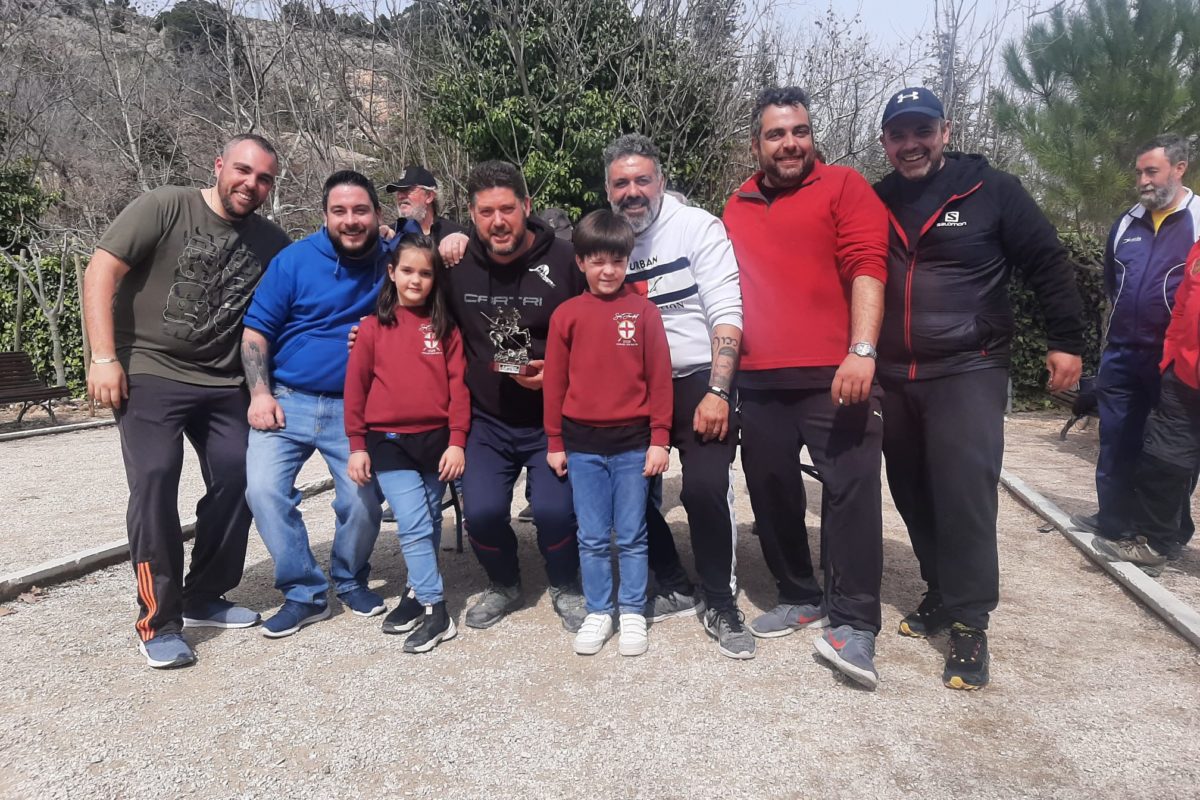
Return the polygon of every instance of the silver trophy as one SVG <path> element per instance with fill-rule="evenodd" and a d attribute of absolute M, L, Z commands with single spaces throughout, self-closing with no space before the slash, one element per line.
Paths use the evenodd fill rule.
<path fill-rule="evenodd" d="M 531 335 L 529 329 L 520 327 L 520 314 L 517 309 L 509 307 L 498 312 L 495 318 L 483 314 L 490 327 L 488 335 L 495 352 L 491 368 L 495 372 L 511 375 L 532 376 L 538 373 L 538 368 L 529 366 L 530 356 Z"/>

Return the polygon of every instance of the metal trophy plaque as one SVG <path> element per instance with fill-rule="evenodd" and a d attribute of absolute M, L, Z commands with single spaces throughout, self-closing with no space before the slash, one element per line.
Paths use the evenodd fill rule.
<path fill-rule="evenodd" d="M 530 356 L 531 335 L 529 329 L 520 327 L 520 312 L 514 308 L 505 308 L 497 313 L 495 318 L 482 314 L 489 323 L 490 329 L 488 335 L 495 352 L 491 367 L 492 371 L 508 375 L 531 376 L 538 374 L 538 368 L 529 366 Z"/>

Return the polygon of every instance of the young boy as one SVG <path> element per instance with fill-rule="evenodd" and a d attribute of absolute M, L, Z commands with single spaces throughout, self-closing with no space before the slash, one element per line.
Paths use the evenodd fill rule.
<path fill-rule="evenodd" d="M 670 356 L 661 315 L 653 303 L 623 287 L 627 264 L 635 238 L 629 224 L 606 209 L 585 216 L 573 233 L 576 261 L 591 290 L 560 305 L 551 318 L 544 368 L 544 421 L 548 444 L 548 464 L 560 476 L 569 476 L 577 520 L 581 575 L 588 614 L 573 643 L 576 654 L 597 654 L 613 632 L 613 589 L 609 532 L 615 530 L 620 576 L 618 599 L 621 655 L 640 656 L 648 647 L 644 610 L 648 568 L 645 511 L 650 478 L 665 471 L 669 462 L 668 440 L 672 421 L 672 384 Z"/>
<path fill-rule="evenodd" d="M 1200 285 L 1200 243 L 1196 243 L 1187 257 L 1184 278 L 1177 291 L 1171 320 L 1166 332 L 1160 368 L 1163 372 L 1158 404 L 1146 422 L 1143 447 L 1136 464 L 1134 476 L 1135 507 L 1133 536 L 1117 541 L 1096 537 L 1094 544 L 1115 558 L 1156 570 L 1178 555 L 1186 541 L 1179 541 L 1179 514 L 1190 499 L 1194 476 L 1200 464 Z"/>

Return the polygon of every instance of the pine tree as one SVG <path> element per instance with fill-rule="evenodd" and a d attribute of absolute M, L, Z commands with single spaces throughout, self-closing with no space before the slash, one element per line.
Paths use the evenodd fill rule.
<path fill-rule="evenodd" d="M 1049 19 L 1032 24 L 1018 42 L 1007 45 L 1003 59 L 1016 92 L 995 96 L 995 112 L 1001 129 L 1017 134 L 1024 147 L 1027 164 L 1046 208 L 1061 226 L 1081 233 L 1102 234 L 1119 211 L 1133 201 L 1132 168 L 1137 148 L 1155 135 L 1169 131 L 1194 138 L 1200 130 L 1200 4 L 1195 0 L 1089 0 L 1076 12 L 1066 12 L 1061 4 L 1049 13 Z"/>

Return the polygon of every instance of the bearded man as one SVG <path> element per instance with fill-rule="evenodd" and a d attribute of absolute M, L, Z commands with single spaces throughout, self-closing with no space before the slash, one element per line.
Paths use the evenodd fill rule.
<path fill-rule="evenodd" d="M 302 466 L 315 451 L 327 462 L 335 488 L 333 506 L 336 516 L 330 571 L 338 599 L 357 616 L 372 617 L 386 610 L 382 598 L 368 588 L 371 554 L 380 528 L 381 498 L 374 482 L 359 487 L 348 475 L 349 441 L 344 433 L 342 397 L 348 358 L 345 343 L 351 327 L 374 309 L 394 244 L 379 239 L 381 206 L 373 185 L 364 175 L 349 170 L 333 173 L 325 183 L 323 203 L 324 228 L 283 250 L 271 263 L 245 317 L 241 357 L 250 393 L 247 497 L 259 531 L 275 564 L 275 586 L 284 593 L 284 606 L 263 624 L 263 634 L 269 638 L 285 637 L 331 615 L 327 597 L 329 583 L 310 550 L 308 532 L 298 508 L 301 499 L 294 482 Z"/>

